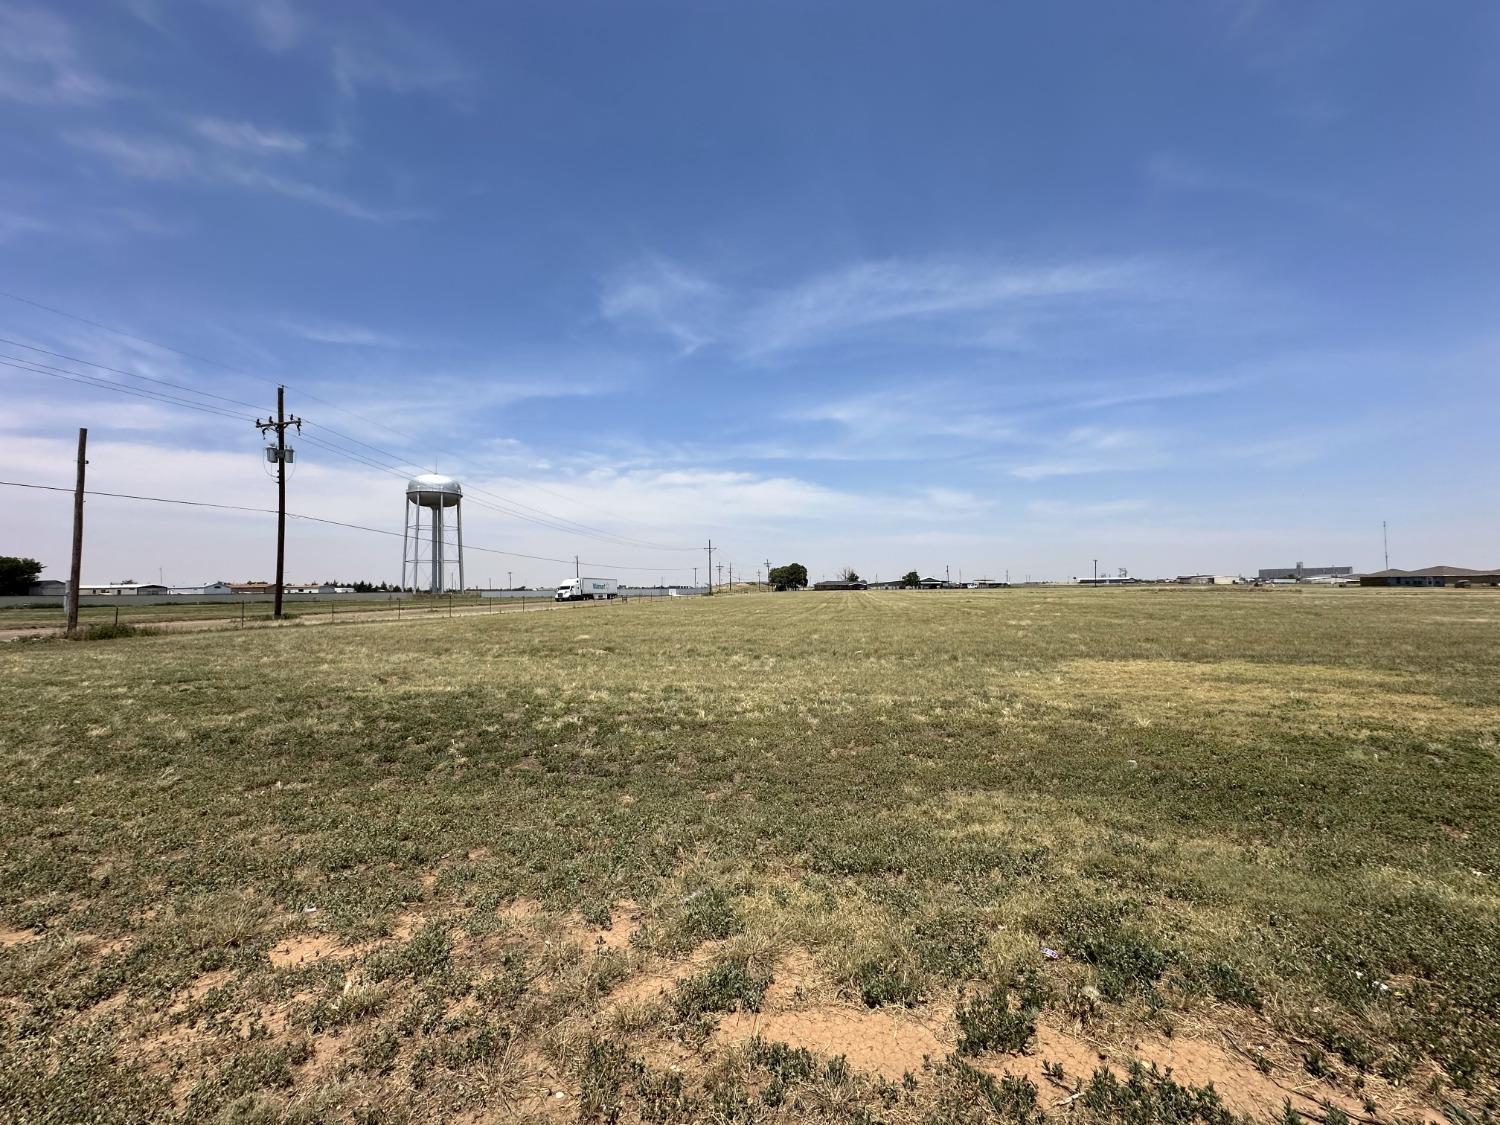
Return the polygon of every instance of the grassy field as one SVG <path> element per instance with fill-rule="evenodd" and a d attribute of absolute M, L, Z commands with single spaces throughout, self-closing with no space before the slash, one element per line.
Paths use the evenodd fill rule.
<path fill-rule="evenodd" d="M 1483 591 L 1070 590 L 765 595 L 436 621 L 13 644 L 0 647 L 0 1075 L 0 1120 L 25 1122 L 274 1121 L 928 1122 L 1494 1120 L 1500 1088 L 1500 768 L 1500 598 Z"/>

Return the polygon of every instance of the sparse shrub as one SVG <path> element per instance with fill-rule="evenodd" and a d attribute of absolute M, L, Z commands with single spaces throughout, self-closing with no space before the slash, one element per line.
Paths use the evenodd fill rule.
<path fill-rule="evenodd" d="M 1318 1078 L 1325 1078 L 1331 1075 L 1324 1052 L 1319 1047 L 1310 1047 L 1304 1055 L 1304 1067 L 1308 1074 Z"/>
<path fill-rule="evenodd" d="M 972 1056 L 987 1051 L 1022 1053 L 1035 1035 L 1037 1009 L 1031 1008 L 1010 1009 L 1009 989 L 998 987 L 974 997 L 956 1012 L 960 1033 L 957 1049 L 959 1054 Z"/>
<path fill-rule="evenodd" d="M 684 937 L 694 943 L 711 940 L 723 940 L 739 932 L 744 924 L 731 895 L 721 888 L 709 888 L 690 894 L 680 918 L 678 928 Z"/>
<path fill-rule="evenodd" d="M 1235 1125 L 1237 1119 L 1224 1105 L 1212 1086 L 1200 1087 L 1181 1085 L 1152 1065 L 1148 1071 L 1138 1063 L 1133 1063 L 1127 1081 L 1122 1082 L 1104 1066 L 1097 1069 L 1082 1093 L 1081 1105 L 1106 1121 L 1161 1125 Z"/>
<path fill-rule="evenodd" d="M 370 958 L 367 969 L 372 980 L 377 982 L 402 977 L 418 978 L 443 972 L 450 967 L 451 941 L 446 930 L 439 922 L 429 922 L 422 926 L 404 947 Z"/>
<path fill-rule="evenodd" d="M 1374 1066 L 1378 1058 L 1378 1053 L 1370 1042 L 1360 1035 L 1342 1031 L 1326 1025 L 1316 1030 L 1317 1038 L 1323 1047 L 1337 1055 L 1342 1061 L 1362 1072 L 1369 1072 Z"/>
<path fill-rule="evenodd" d="M 695 1018 L 710 1013 L 734 1011 L 737 1007 L 753 1011 L 758 1009 L 772 978 L 769 974 L 759 975 L 752 974 L 745 959 L 735 959 L 717 964 L 702 974 L 680 983 L 672 1000 L 675 1011 L 683 1018 Z"/>
<path fill-rule="evenodd" d="M 1211 964 L 1204 970 L 1203 977 L 1210 991 L 1218 999 L 1258 1010 L 1262 1007 L 1262 998 L 1258 989 L 1233 965 L 1223 960 Z"/>
<path fill-rule="evenodd" d="M 1045 1120 L 1035 1085 L 1027 1079 L 1006 1075 L 999 1081 L 955 1056 L 951 1056 L 936 1068 L 934 1076 L 939 1089 L 936 1108 L 929 1120 L 942 1125 L 985 1125 L 997 1121 L 1012 1125 L 1038 1125 Z"/>
<path fill-rule="evenodd" d="M 626 1047 L 613 1041 L 590 1039 L 585 1044 L 577 1065 L 580 1087 L 579 1122 L 615 1122 L 621 1117 L 623 1084 L 641 1072 L 642 1064 L 631 1058 Z"/>
<path fill-rule="evenodd" d="M 922 981 L 915 971 L 903 963 L 892 964 L 878 961 L 869 961 L 860 966 L 855 975 L 855 984 L 864 1003 L 871 1008 L 894 1004 L 910 1008 L 921 1002 L 925 994 Z"/>
<path fill-rule="evenodd" d="M 1080 954 L 1097 969 L 1100 990 L 1111 1000 L 1119 1001 L 1132 994 L 1145 995 L 1154 991 L 1155 982 L 1163 975 L 1171 961 L 1170 955 L 1158 949 L 1143 936 L 1125 926 L 1100 930 L 1086 936 L 1080 945 Z"/>

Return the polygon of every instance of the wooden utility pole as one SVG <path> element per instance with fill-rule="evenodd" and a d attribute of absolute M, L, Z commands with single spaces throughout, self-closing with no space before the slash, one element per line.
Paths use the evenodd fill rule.
<path fill-rule="evenodd" d="M 276 436 L 276 446 L 267 449 L 267 459 L 277 465 L 278 499 L 276 570 L 273 617 L 278 620 L 283 618 L 284 559 L 286 508 L 286 466 L 294 459 L 294 451 L 286 446 L 285 435 L 287 427 L 295 426 L 300 434 L 301 418 L 285 416 L 284 403 L 285 386 L 278 386 L 277 413 L 275 420 L 256 421 L 256 427 L 263 433 L 274 429 Z"/>
<path fill-rule="evenodd" d="M 85 490 L 87 428 L 80 428 L 78 440 L 76 478 L 74 501 L 73 532 L 70 567 L 70 581 L 67 589 L 66 608 L 66 631 L 72 633 L 78 625 L 81 579 L 81 562 L 83 539 L 84 496 Z"/>
<path fill-rule="evenodd" d="M 712 596 L 714 586 L 713 555 L 714 547 L 710 538 L 707 545 L 708 561 L 708 593 Z"/>

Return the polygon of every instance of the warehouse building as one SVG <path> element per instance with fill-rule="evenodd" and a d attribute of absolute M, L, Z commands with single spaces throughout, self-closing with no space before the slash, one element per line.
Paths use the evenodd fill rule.
<path fill-rule="evenodd" d="M 1500 586 L 1500 568 L 1481 570 L 1450 566 L 1434 566 L 1416 570 L 1389 569 L 1360 576 L 1360 586 L 1417 587 L 1474 586 Z"/>
<path fill-rule="evenodd" d="M 1234 585 L 1238 580 L 1235 576 L 1210 574 L 1195 574 L 1193 575 L 1181 575 L 1176 578 L 1176 582 L 1180 584 L 1201 585 Z"/>
<path fill-rule="evenodd" d="M 1299 581 L 1314 578 L 1330 578 L 1347 577 L 1353 574 L 1353 566 L 1338 566 L 1306 567 L 1299 561 L 1295 567 L 1263 568 L 1258 571 L 1259 581 L 1294 580 Z"/>

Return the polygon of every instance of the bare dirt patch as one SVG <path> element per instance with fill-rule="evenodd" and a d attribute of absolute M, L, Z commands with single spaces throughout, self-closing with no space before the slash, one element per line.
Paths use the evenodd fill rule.
<path fill-rule="evenodd" d="M 35 931 L 18 929 L 0 924 L 0 948 L 10 948 L 31 943 L 39 940 L 43 936 Z"/>
<path fill-rule="evenodd" d="M 919 1073 L 926 1058 L 936 1061 L 948 1055 L 952 1045 L 940 1032 L 942 1024 L 937 1018 L 901 1009 L 869 1009 L 846 1005 L 833 1005 L 775 1012 L 737 1012 L 722 1019 L 715 1039 L 736 1044 L 757 1035 L 765 1040 L 785 1043 L 827 1057 L 843 1055 L 854 1069 L 875 1073 L 890 1080 L 899 1080 L 906 1072 Z"/>
<path fill-rule="evenodd" d="M 268 951 L 268 958 L 275 969 L 297 968 L 343 952 L 348 954 L 331 935 L 311 931 L 293 935 L 284 939 Z"/>

